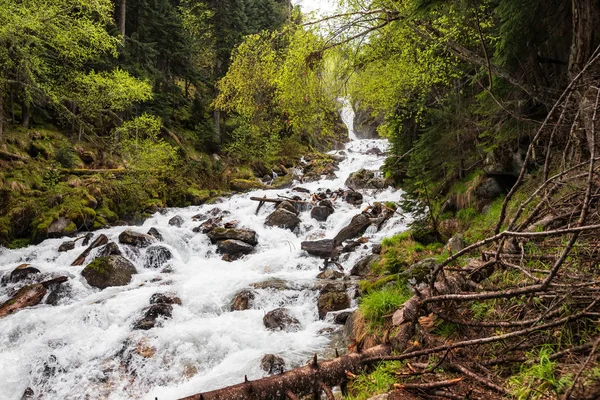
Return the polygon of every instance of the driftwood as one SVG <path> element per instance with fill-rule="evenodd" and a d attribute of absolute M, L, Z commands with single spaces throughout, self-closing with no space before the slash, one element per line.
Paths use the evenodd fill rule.
<path fill-rule="evenodd" d="M 258 197 L 251 197 L 250 199 L 254 201 L 271 203 L 275 203 L 277 204 L 281 203 L 285 201 L 292 203 L 303 204 L 311 204 L 311 202 L 301 200 L 297 200 L 281 198 L 277 198 L 277 199 L 273 198 L 269 198 L 263 197 L 264 198 Z"/>
<path fill-rule="evenodd" d="M 361 370 L 365 360 L 374 357 L 379 357 L 390 354 L 391 348 L 385 345 L 380 345 L 358 353 L 353 353 L 328 361 L 318 362 L 316 356 L 308 365 L 277 375 L 253 381 L 246 381 L 239 384 L 216 390 L 186 397 L 181 400 L 244 400 L 248 399 L 259 400 L 271 400 L 300 398 L 304 395 L 323 392 L 327 393 L 330 387 L 339 385 L 346 380 L 347 372 L 356 373 Z"/>
<path fill-rule="evenodd" d="M 97 238 L 88 246 L 86 250 L 79 255 L 71 265 L 72 266 L 78 266 L 82 265 L 85 261 L 86 257 L 87 257 L 93 248 L 99 247 L 108 243 L 108 238 L 106 235 L 102 234 Z"/>

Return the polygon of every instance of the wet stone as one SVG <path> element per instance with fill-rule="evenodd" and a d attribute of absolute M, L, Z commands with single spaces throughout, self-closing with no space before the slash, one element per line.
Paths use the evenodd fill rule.
<path fill-rule="evenodd" d="M 318 274 L 317 277 L 319 279 L 328 279 L 332 280 L 339 279 L 343 279 L 345 276 L 345 274 L 339 271 L 331 270 L 332 269 L 328 269 Z"/>
<path fill-rule="evenodd" d="M 184 224 L 184 220 L 181 216 L 177 215 L 176 215 L 168 221 L 168 224 L 172 226 L 180 227 Z"/>
<path fill-rule="evenodd" d="M 32 267 L 28 264 L 21 264 L 13 270 L 10 274 L 9 281 L 13 283 L 20 282 L 25 280 L 35 275 L 40 273 L 40 270 L 34 267 Z"/>
<path fill-rule="evenodd" d="M 156 245 L 148 248 L 145 255 L 144 266 L 146 268 L 158 268 L 162 267 L 165 263 L 173 258 L 172 252 L 167 248 L 161 245 Z"/>
<path fill-rule="evenodd" d="M 231 311 L 242 311 L 247 310 L 251 307 L 253 299 L 255 299 L 256 293 L 250 290 L 246 289 L 239 292 L 235 295 L 231 305 Z"/>
<path fill-rule="evenodd" d="M 266 226 L 277 227 L 284 229 L 288 229 L 292 231 L 299 225 L 301 221 L 295 213 L 282 208 L 277 209 L 267 217 L 265 224 Z"/>
<path fill-rule="evenodd" d="M 156 293 L 151 296 L 151 297 L 149 301 L 150 304 L 171 304 L 171 305 L 175 304 L 180 305 L 182 304 L 181 299 L 178 297 L 173 293 Z"/>
<path fill-rule="evenodd" d="M 263 319 L 263 323 L 267 329 L 277 331 L 282 330 L 290 332 L 300 330 L 300 324 L 299 320 L 294 317 L 290 315 L 289 310 L 285 308 L 278 308 L 271 311 L 266 314 Z"/>
<path fill-rule="evenodd" d="M 87 246 L 91 240 L 94 236 L 94 235 L 92 232 L 88 232 L 84 237 L 84 238 L 82 242 L 82 246 Z"/>
<path fill-rule="evenodd" d="M 136 330 L 148 330 L 155 327 L 158 323 L 160 318 L 169 319 L 172 317 L 172 305 L 168 304 L 155 304 L 146 309 L 145 316 L 140 320 L 135 323 L 133 329 Z"/>
<path fill-rule="evenodd" d="M 149 229 L 149 230 L 147 233 L 148 235 L 153 237 L 157 240 L 159 241 L 163 241 L 163 237 L 162 234 L 155 228 L 153 227 Z"/>
<path fill-rule="evenodd" d="M 98 256 L 102 257 L 106 257 L 112 255 L 122 255 L 122 253 L 119 247 L 116 243 L 112 242 L 108 242 L 98 253 Z"/>
<path fill-rule="evenodd" d="M 130 245 L 136 247 L 147 247 L 153 243 L 154 243 L 156 239 L 150 235 L 137 232 L 130 230 L 124 230 L 119 236 L 119 243 L 124 244 Z"/>
<path fill-rule="evenodd" d="M 58 251 L 59 252 L 66 252 L 71 250 L 75 248 L 75 242 L 73 241 L 65 241 L 59 246 Z"/>
<path fill-rule="evenodd" d="M 261 368 L 270 375 L 283 373 L 285 369 L 285 362 L 283 358 L 279 356 L 272 354 L 267 354 L 262 357 L 261 362 Z"/>

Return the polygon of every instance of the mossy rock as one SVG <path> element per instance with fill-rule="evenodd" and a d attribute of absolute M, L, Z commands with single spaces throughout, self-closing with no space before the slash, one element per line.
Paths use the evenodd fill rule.
<path fill-rule="evenodd" d="M 260 189 L 266 187 L 262 183 L 257 180 L 253 179 L 233 179 L 230 184 L 232 189 L 238 191 L 243 192 L 255 189 Z"/>
<path fill-rule="evenodd" d="M 124 286 L 131 283 L 132 275 L 138 273 L 135 267 L 130 261 L 123 257 L 118 255 L 111 255 L 107 257 L 99 257 L 86 266 L 81 273 L 89 285 L 98 288 L 103 289 L 112 286 Z"/>

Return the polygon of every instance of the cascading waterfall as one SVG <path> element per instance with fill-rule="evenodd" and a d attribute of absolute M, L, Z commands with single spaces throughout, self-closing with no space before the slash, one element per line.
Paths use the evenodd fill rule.
<path fill-rule="evenodd" d="M 56 399 L 172 399 L 241 382 L 245 375 L 252 380 L 266 375 L 259 365 L 264 354 L 276 354 L 285 359 L 287 369 L 306 363 L 313 353 L 324 354 L 330 342 L 329 328 L 339 328 L 330 317 L 320 321 L 317 311 L 317 291 L 313 289 L 323 260 L 300 250 L 301 241 L 332 237 L 369 203 L 376 201 L 400 201 L 401 192 L 396 190 L 364 191 L 364 204 L 358 208 L 338 199 L 334 202 L 335 211 L 324 223 L 310 218 L 310 210 L 299 214 L 302 222 L 296 232 L 264 225 L 266 217 L 275 207 L 266 203 L 256 215 L 257 203 L 249 197 L 292 196 L 291 189 L 259 190 L 226 198 L 219 204 L 167 210 L 146 220 L 142 226 L 116 227 L 94 232 L 95 237 L 103 233 L 116 244 L 120 233 L 127 229 L 145 233 L 154 226 L 163 236 L 163 244 L 173 255 L 166 270 L 145 266 L 147 249 L 133 249 L 125 245 L 119 245 L 123 254 L 134 263 L 138 272 L 128 286 L 112 287 L 101 290 L 89 286 L 81 275 L 82 268 L 94 258 L 94 250 L 82 266 L 70 266 L 85 248 L 79 241 L 74 249 L 60 253 L 56 250 L 65 239 L 49 239 L 38 245 L 16 250 L 0 249 L 0 275 L 6 275 L 23 263 L 34 265 L 45 279 L 65 275 L 70 279 L 61 286 L 62 296 L 52 305 L 41 303 L 0 319 L 0 399 L 20 399 L 27 387 L 33 389 L 33 398 Z M 191 219 L 194 215 L 208 212 L 217 207 L 230 213 L 224 221 L 237 220 L 240 226 L 258 232 L 258 244 L 252 253 L 232 262 L 223 261 L 206 234 L 192 232 L 200 223 Z M 385 158 L 367 150 L 377 147 L 385 152 L 387 144 L 384 140 L 352 140 L 340 154 L 345 154 L 334 179 L 300 184 L 312 192 L 342 189 L 349 174 L 361 168 L 378 169 Z M 142 316 L 151 296 L 157 293 L 172 293 L 181 299 L 181 305 L 173 305 L 172 318 L 149 330 L 132 330 L 133 326 Z M 343 254 L 339 261 L 347 274 L 358 260 L 371 252 L 372 245 L 404 229 L 406 220 L 397 212 L 379 231 L 370 227 L 365 234 L 370 241 L 353 252 Z M 295 332 L 267 330 L 263 324 L 264 313 L 279 307 L 287 307 L 302 326 Z M 230 304 L 236 293 L 257 283 L 275 279 L 284 283 L 281 288 L 266 287 L 255 289 L 256 296 L 249 310 L 230 312 Z M 15 283 L 0 284 L 0 303 L 5 302 L 25 282 Z M 342 116 L 349 125 L 352 139 L 352 110 L 347 99 Z M 183 220 L 181 227 L 169 225 L 168 221 L 178 214 Z"/>

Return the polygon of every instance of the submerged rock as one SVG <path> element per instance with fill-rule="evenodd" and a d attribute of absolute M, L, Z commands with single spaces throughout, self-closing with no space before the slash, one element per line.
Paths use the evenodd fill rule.
<path fill-rule="evenodd" d="M 333 208 L 328 207 L 324 206 L 317 206 L 312 208 L 311 213 L 311 217 L 317 220 L 318 221 L 326 221 L 330 215 L 334 212 Z"/>
<path fill-rule="evenodd" d="M 154 293 L 156 294 L 152 295 L 149 301 L 150 304 L 169 304 L 173 305 L 174 304 L 181 305 L 182 303 L 180 298 L 178 297 L 173 293 Z"/>
<path fill-rule="evenodd" d="M 130 283 L 133 274 L 137 273 L 135 266 L 128 260 L 122 256 L 114 255 L 106 257 L 100 257 L 96 259 L 83 269 L 82 275 L 90 286 L 102 289 L 112 286 L 124 286 Z"/>
<path fill-rule="evenodd" d="M 146 309 L 144 317 L 140 320 L 135 323 L 133 329 L 136 330 L 148 330 L 155 327 L 158 323 L 160 317 L 167 319 L 172 318 L 172 313 L 173 307 L 169 304 L 160 303 L 158 304 L 154 304 Z"/>
<path fill-rule="evenodd" d="M 119 247 L 116 243 L 112 242 L 108 242 L 103 248 L 99 250 L 98 255 L 98 256 L 102 257 L 106 257 L 112 255 L 122 255 L 122 253 Z"/>
<path fill-rule="evenodd" d="M 156 239 L 150 235 L 137 232 L 128 229 L 122 232 L 119 236 L 119 243 L 124 244 L 130 245 L 136 247 L 147 247 L 156 241 Z"/>
<path fill-rule="evenodd" d="M 153 227 L 149 229 L 149 230 L 147 233 L 148 235 L 153 237 L 157 240 L 162 242 L 163 241 L 163 237 L 162 234 L 155 228 Z"/>
<path fill-rule="evenodd" d="M 170 225 L 173 226 L 180 227 L 184 224 L 184 220 L 181 216 L 177 215 L 173 217 L 168 221 L 169 226 Z"/>
<path fill-rule="evenodd" d="M 40 273 L 40 270 L 34 267 L 29 264 L 21 264 L 14 269 L 10 274 L 8 278 L 9 282 L 16 283 L 25 280 L 32 276 Z"/>
<path fill-rule="evenodd" d="M 299 320 L 289 314 L 289 310 L 285 308 L 278 308 L 271 311 L 266 314 L 263 319 L 263 322 L 266 328 L 270 330 L 282 330 L 290 332 L 299 330 L 301 326 Z"/>
<path fill-rule="evenodd" d="M 344 200 L 348 203 L 350 204 L 360 206 L 363 202 L 363 196 L 361 193 L 354 191 L 347 191 L 344 196 Z"/>
<path fill-rule="evenodd" d="M 299 217 L 294 213 L 282 208 L 277 209 L 267 217 L 265 224 L 267 226 L 275 227 L 279 227 L 284 229 L 288 229 L 292 231 L 299 225 L 301 221 Z"/>
<path fill-rule="evenodd" d="M 149 247 L 146 251 L 144 263 L 144 268 L 158 268 L 162 267 L 165 263 L 173 258 L 173 254 L 169 249 L 162 245 L 156 245 Z"/>
<path fill-rule="evenodd" d="M 261 368 L 270 375 L 283 373 L 285 369 L 285 362 L 282 357 L 272 354 L 267 354 L 262 357 L 261 362 Z"/>
<path fill-rule="evenodd" d="M 256 294 L 253 290 L 244 289 L 236 294 L 231 304 L 231 311 L 242 311 L 246 310 L 250 308 L 253 300 L 255 299 Z"/>
<path fill-rule="evenodd" d="M 75 242 L 73 241 L 65 241 L 59 246 L 58 251 L 59 252 L 66 252 L 71 250 L 75 248 Z"/>

